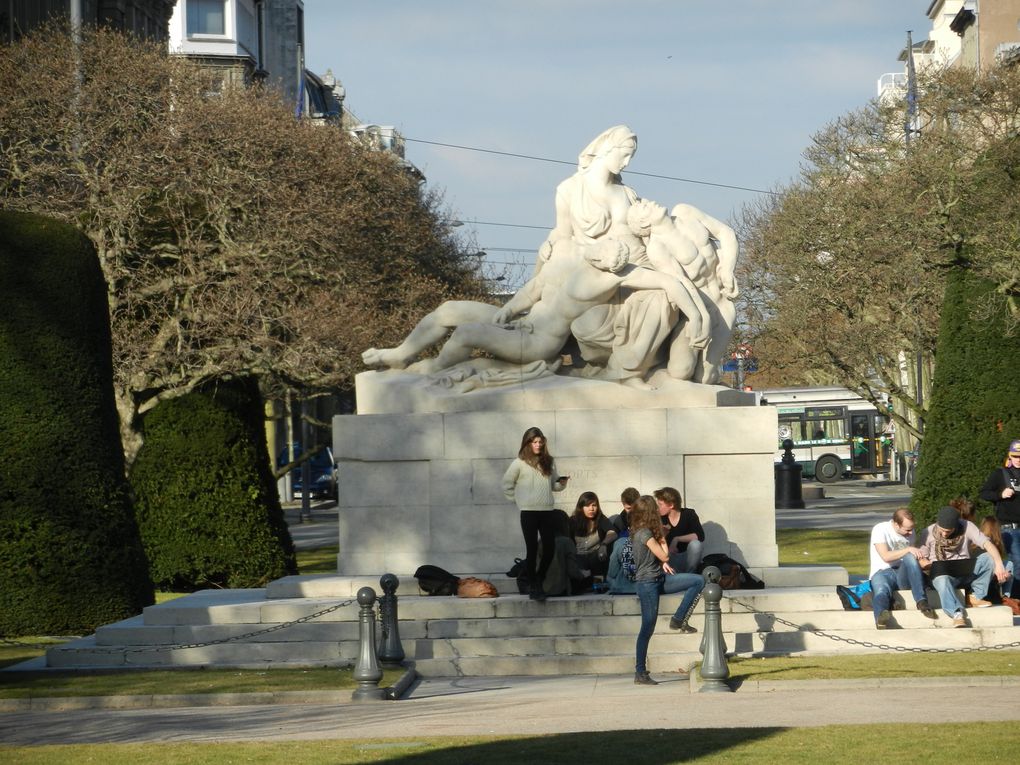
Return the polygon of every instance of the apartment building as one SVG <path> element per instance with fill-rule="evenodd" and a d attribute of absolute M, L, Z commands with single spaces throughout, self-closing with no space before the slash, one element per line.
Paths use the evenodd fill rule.
<path fill-rule="evenodd" d="M 103 24 L 127 31 L 148 39 L 166 40 L 168 35 L 168 22 L 176 0 L 0 0 L 0 34 L 3 42 L 12 42 L 39 25 L 56 18 L 61 18 L 83 24 Z"/>

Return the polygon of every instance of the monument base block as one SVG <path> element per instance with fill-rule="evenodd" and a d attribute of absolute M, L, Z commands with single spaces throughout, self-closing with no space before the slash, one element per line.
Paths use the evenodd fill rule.
<path fill-rule="evenodd" d="M 679 489 L 686 505 L 697 509 L 706 532 L 705 553 L 724 553 L 752 567 L 778 566 L 775 524 L 773 468 L 777 422 L 774 408 L 750 406 L 703 406 L 656 406 L 654 391 L 644 408 L 597 408 L 548 408 L 346 415 L 333 418 L 334 450 L 339 466 L 339 540 L 338 573 L 347 575 L 412 574 L 421 564 L 437 565 L 459 575 L 506 570 L 524 553 L 518 509 L 502 495 L 502 476 L 519 449 L 521 436 L 528 427 L 539 426 L 546 435 L 560 474 L 571 476 L 567 490 L 556 494 L 556 506 L 571 514 L 581 491 L 595 491 L 607 516 L 620 511 L 619 493 L 630 485 L 647 494 L 665 485 Z M 623 387 L 603 382 L 618 392 Z"/>

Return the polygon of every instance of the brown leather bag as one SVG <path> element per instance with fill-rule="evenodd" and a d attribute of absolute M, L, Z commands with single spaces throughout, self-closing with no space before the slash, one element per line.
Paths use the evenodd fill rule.
<path fill-rule="evenodd" d="M 457 596 L 463 598 L 493 598 L 498 597 L 498 592 L 495 586 L 489 581 L 474 577 L 466 577 L 460 579 L 457 589 Z"/>
<path fill-rule="evenodd" d="M 1005 605 L 1011 608 L 1012 612 L 1015 616 L 1020 616 L 1020 600 L 1009 597 L 1003 597 L 1002 600 L 1003 605 Z"/>

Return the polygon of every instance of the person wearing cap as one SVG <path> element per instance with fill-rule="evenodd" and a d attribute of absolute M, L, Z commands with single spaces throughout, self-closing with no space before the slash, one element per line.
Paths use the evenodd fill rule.
<path fill-rule="evenodd" d="M 1013 564 L 1013 571 L 1020 571 L 1020 439 L 1015 439 L 1009 445 L 1005 465 L 991 473 L 979 492 L 979 498 L 995 504 L 995 515 L 999 522 L 1007 557 Z M 1014 579 L 1013 588 L 1014 593 L 1018 593 L 1018 586 Z M 1011 594 L 1005 591 L 1004 595 Z"/>
<path fill-rule="evenodd" d="M 998 549 L 973 523 L 961 519 L 957 510 L 949 505 L 939 509 L 936 521 L 925 530 L 919 560 L 922 568 L 929 569 L 933 587 L 939 595 L 943 611 L 953 620 L 954 627 L 968 626 L 955 589 L 970 587 L 971 592 L 966 596 L 967 608 L 980 608 L 992 605 L 986 598 L 993 574 L 1001 584 L 1008 576 Z M 971 557 L 971 545 L 984 551 L 975 558 Z"/>

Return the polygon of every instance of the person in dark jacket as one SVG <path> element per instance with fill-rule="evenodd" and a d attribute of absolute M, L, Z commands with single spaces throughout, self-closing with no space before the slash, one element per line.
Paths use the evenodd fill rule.
<path fill-rule="evenodd" d="M 620 539 L 629 535 L 629 514 L 632 510 L 637 500 L 640 496 L 640 492 L 635 487 L 627 487 L 621 494 L 620 500 L 622 509 L 620 513 L 611 517 L 610 520 L 613 526 L 616 530 Z"/>
<path fill-rule="evenodd" d="M 671 487 L 664 487 L 655 491 L 654 495 L 665 531 L 670 558 L 670 565 L 679 572 L 690 573 L 697 572 L 703 555 L 703 545 L 705 538 L 705 533 L 696 511 L 692 508 L 683 507 L 682 497 L 676 489 Z"/>
<path fill-rule="evenodd" d="M 1012 562 L 1014 572 L 1020 571 L 1020 439 L 1015 439 L 1009 445 L 1005 465 L 991 473 L 982 487 L 979 495 L 981 499 L 995 504 L 995 515 L 999 522 L 1008 560 Z M 1014 578 L 1013 592 L 1017 594 L 1018 588 Z"/>
<path fill-rule="evenodd" d="M 590 572 L 582 567 L 570 529 L 570 519 L 564 511 L 557 508 L 551 511 L 554 533 L 553 554 L 541 584 L 544 594 L 548 596 L 564 596 L 583 593 L 591 591 L 592 580 Z"/>

